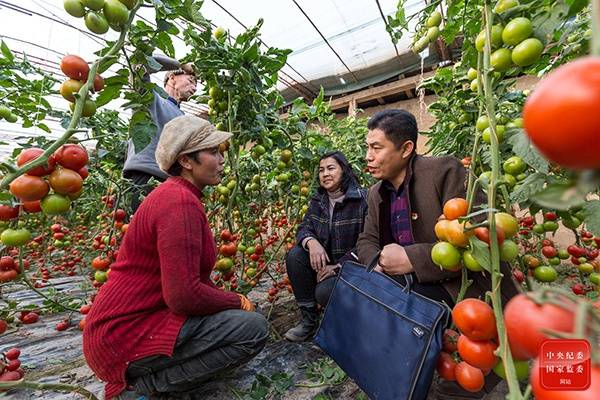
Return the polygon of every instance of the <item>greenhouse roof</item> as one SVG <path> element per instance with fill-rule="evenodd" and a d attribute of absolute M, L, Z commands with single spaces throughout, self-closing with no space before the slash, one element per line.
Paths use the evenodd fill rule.
<path fill-rule="evenodd" d="M 398 43 L 394 44 L 386 30 L 385 17 L 396 13 L 397 0 L 254 0 L 250 1 L 220 0 L 205 0 L 200 12 L 216 26 L 224 26 L 234 37 L 256 23 L 262 17 L 265 21 L 260 33 L 263 42 L 270 47 L 287 48 L 292 50 L 281 72 L 278 87 L 288 101 L 301 95 L 308 98 L 316 95 L 321 86 L 327 95 L 339 95 L 373 85 L 412 70 L 419 70 L 422 59 L 408 50 L 413 39 L 410 34 L 404 35 Z M 95 59 L 94 52 L 104 47 L 104 40 L 114 40 L 118 34 L 112 31 L 103 36 L 92 34 L 85 28 L 83 20 L 72 17 L 64 11 L 60 0 L 0 0 L 0 38 L 20 57 L 25 54 L 32 63 L 62 79 L 58 64 L 64 54 L 78 54 L 89 61 Z M 424 0 L 406 0 L 405 11 L 407 16 L 414 14 L 425 6 Z M 175 39 L 174 44 L 177 58 L 185 57 L 188 50 L 182 39 Z M 137 14 L 151 25 L 155 19 L 153 8 L 144 8 Z M 57 98 L 57 108 L 65 108 L 64 100 Z M 163 77 L 160 73 L 153 76 L 155 82 L 160 83 Z M 108 107 L 118 108 L 121 103 L 112 101 Z M 4 133 L 7 124 L 0 123 L 0 128 Z M 57 125 L 55 134 L 60 135 L 61 129 Z M 191 104 L 190 109 L 203 107 Z M 24 129 L 9 127 L 8 131 Z M 409 31 L 413 31 L 414 25 L 409 25 Z"/>

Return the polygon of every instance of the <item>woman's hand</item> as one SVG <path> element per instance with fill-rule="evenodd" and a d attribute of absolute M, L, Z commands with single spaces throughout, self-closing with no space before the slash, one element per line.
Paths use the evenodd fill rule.
<path fill-rule="evenodd" d="M 241 305 L 240 307 L 242 310 L 251 312 L 255 311 L 255 307 L 246 296 L 243 295 L 238 293 L 237 295 L 239 296 Z"/>
<path fill-rule="evenodd" d="M 314 239 L 310 239 L 306 245 L 308 249 L 310 258 L 310 263 L 313 270 L 318 271 L 322 268 L 325 267 L 330 260 L 325 250 L 318 240 Z"/>
<path fill-rule="evenodd" d="M 324 280 L 329 277 L 337 275 L 336 274 L 336 270 L 341 266 L 338 264 L 334 265 L 327 265 L 317 271 L 317 283 L 318 283 Z"/>

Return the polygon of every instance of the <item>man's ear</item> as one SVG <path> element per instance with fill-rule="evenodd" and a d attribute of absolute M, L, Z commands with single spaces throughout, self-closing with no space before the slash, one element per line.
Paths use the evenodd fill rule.
<path fill-rule="evenodd" d="M 414 141 L 408 140 L 404 142 L 402 152 L 402 157 L 405 158 L 409 158 L 412 153 L 415 147 Z"/>

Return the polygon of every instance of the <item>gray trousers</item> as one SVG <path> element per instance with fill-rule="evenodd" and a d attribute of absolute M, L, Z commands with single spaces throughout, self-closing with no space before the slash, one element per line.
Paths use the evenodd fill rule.
<path fill-rule="evenodd" d="M 259 353 L 266 344 L 269 334 L 268 322 L 261 314 L 239 310 L 227 310 L 207 316 L 190 317 L 184 324 L 178 336 L 172 357 L 160 355 L 147 357 L 130 363 L 126 374 L 128 383 L 135 392 L 155 398 L 161 398 L 167 395 L 172 398 L 195 399 L 194 391 L 201 388 L 201 383 L 209 379 L 218 373 L 235 367 L 248 361 Z"/>

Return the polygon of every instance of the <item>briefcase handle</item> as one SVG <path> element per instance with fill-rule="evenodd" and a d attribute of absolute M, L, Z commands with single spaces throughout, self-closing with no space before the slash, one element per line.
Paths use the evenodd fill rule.
<path fill-rule="evenodd" d="M 403 285 L 398 282 L 399 285 L 402 286 L 404 291 L 409 293 L 412 289 L 414 284 L 414 280 L 412 274 L 408 273 L 403 275 L 404 278 L 406 283 L 407 284 Z M 367 265 L 366 270 L 369 273 L 373 272 L 374 268 L 377 266 L 379 259 L 381 251 L 378 251 L 373 258 L 369 264 Z"/>

